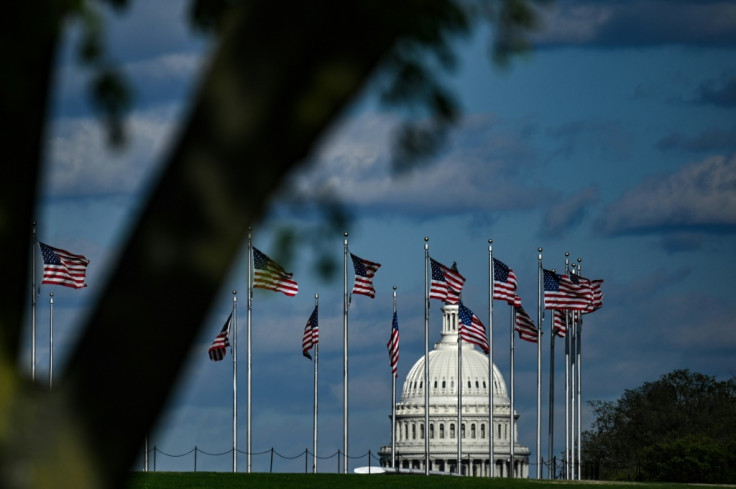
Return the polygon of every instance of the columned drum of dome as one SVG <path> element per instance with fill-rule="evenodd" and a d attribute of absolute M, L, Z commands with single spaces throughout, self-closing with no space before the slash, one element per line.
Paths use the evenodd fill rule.
<path fill-rule="evenodd" d="M 492 383 L 488 377 L 489 357 L 467 341 L 462 344 L 462 375 L 458 376 L 458 305 L 445 304 L 443 308 L 442 338 L 429 353 L 429 386 L 424 386 L 425 356 L 419 359 L 406 376 L 400 400 L 396 404 L 396 466 L 400 469 L 413 469 L 424 472 L 425 454 L 425 436 L 429 436 L 429 468 L 431 472 L 458 473 L 458 436 L 462 439 L 462 474 L 481 477 L 489 477 L 489 438 L 494 437 L 495 476 L 510 477 L 510 403 L 505 382 L 498 368 L 494 364 Z M 513 477 L 528 478 L 529 448 L 515 443 Z M 381 467 L 391 468 L 391 443 L 380 449 Z M 425 430 L 425 389 L 429 387 L 429 427 Z M 489 390 L 493 386 L 493 423 L 489 427 Z M 462 387 L 462 408 L 461 425 L 458 427 L 458 390 Z M 517 440 L 518 414 L 514 413 L 514 440 Z"/>

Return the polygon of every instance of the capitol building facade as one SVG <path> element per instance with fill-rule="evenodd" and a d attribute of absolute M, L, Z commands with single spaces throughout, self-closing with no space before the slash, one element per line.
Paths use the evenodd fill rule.
<path fill-rule="evenodd" d="M 497 367 L 493 364 L 493 382 L 489 378 L 489 357 L 471 344 L 463 341 L 461 348 L 461 365 L 462 375 L 458 377 L 458 305 L 445 304 L 443 308 L 442 338 L 429 353 L 429 430 L 429 472 L 458 473 L 458 451 L 462 456 L 461 474 L 486 478 L 490 475 L 489 456 L 489 439 L 493 436 L 494 476 L 528 478 L 530 448 L 514 442 L 513 460 L 510 448 L 510 402 L 505 382 Z M 412 367 L 405 380 L 400 400 L 396 404 L 395 464 L 398 469 L 425 470 L 426 453 L 425 446 L 425 358 L 421 357 Z M 392 444 L 380 449 L 381 467 L 392 468 Z M 489 387 L 493 386 L 493 423 L 489 427 Z M 458 427 L 458 388 L 461 384 L 461 422 Z M 519 414 L 514 412 L 514 440 L 518 439 L 516 427 Z M 458 436 L 462 444 L 458 448 Z"/>

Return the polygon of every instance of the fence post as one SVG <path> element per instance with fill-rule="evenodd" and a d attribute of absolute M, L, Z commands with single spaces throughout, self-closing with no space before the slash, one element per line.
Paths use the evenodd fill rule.
<path fill-rule="evenodd" d="M 370 476 L 371 470 L 371 451 L 369 448 L 368 455 L 368 472 Z"/>
<path fill-rule="evenodd" d="M 194 472 L 197 472 L 197 450 L 198 450 L 196 445 L 195 444 L 194 451 Z"/>
<path fill-rule="evenodd" d="M 339 448 L 338 447 L 337 456 L 338 454 L 337 461 L 337 470 L 338 474 L 341 473 L 340 468 L 340 461 L 341 457 L 340 455 L 341 453 Z"/>
<path fill-rule="evenodd" d="M 274 452 L 274 448 L 272 446 L 271 450 L 270 459 L 270 468 L 269 472 L 272 473 L 273 465 Z"/>
<path fill-rule="evenodd" d="M 305 449 L 305 474 L 309 473 L 308 472 L 308 449 Z"/>
<path fill-rule="evenodd" d="M 153 448 L 153 452 L 154 458 L 153 456 L 154 462 L 154 473 L 156 470 L 157 450 L 157 448 L 155 444 Z"/>

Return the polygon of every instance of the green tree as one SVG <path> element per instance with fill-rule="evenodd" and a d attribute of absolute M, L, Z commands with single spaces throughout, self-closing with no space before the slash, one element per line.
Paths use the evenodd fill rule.
<path fill-rule="evenodd" d="M 595 419 L 591 429 L 583 434 L 583 451 L 585 468 L 594 472 L 590 474 L 607 480 L 632 479 L 681 482 L 736 482 L 736 472 L 732 469 L 736 448 L 736 380 L 718 381 L 712 377 L 687 370 L 676 370 L 653 382 L 648 382 L 636 389 L 628 390 L 615 402 L 592 401 Z"/>
<path fill-rule="evenodd" d="M 385 82 L 386 101 L 418 104 L 427 123 L 408 126 L 397 156 L 429 154 L 437 137 L 455 120 L 456 108 L 451 96 L 434 75 L 434 66 L 452 68 L 452 38 L 470 32 L 482 18 L 490 22 L 494 30 L 494 53 L 502 58 L 524 45 L 525 33 L 533 25 L 532 0 L 373 0 L 302 2 L 199 0 L 191 2 L 195 25 L 211 30 L 217 45 L 159 181 L 132 229 L 97 304 L 86 317 L 79 343 L 71 355 L 67 369 L 51 393 L 23 377 L 17 368 L 26 299 L 28 294 L 31 232 L 56 52 L 69 24 L 79 20 L 85 28 L 80 53 L 93 72 L 93 93 L 114 142 L 123 141 L 122 119 L 132 102 L 104 49 L 104 32 L 95 13 L 103 4 L 124 8 L 128 0 L 40 0 L 9 2 L 2 15 L 0 98 L 4 126 L 0 139 L 7 156 L 7 177 L 0 180 L 0 252 L 6 258 L 0 296 L 0 486 L 7 488 L 87 488 L 122 487 L 144 437 L 164 405 L 201 324 L 246 235 L 248 226 L 257 223 L 270 195 L 293 168 L 306 159 L 321 133 L 378 72 Z M 161 306 L 178 302 L 174 309 Z"/>

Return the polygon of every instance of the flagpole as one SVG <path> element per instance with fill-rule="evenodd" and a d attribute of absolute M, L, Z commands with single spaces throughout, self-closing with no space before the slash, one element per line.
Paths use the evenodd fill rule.
<path fill-rule="evenodd" d="M 569 409 L 570 399 L 569 384 L 570 380 L 569 376 L 570 348 L 570 335 L 569 314 L 566 308 L 564 311 L 565 321 L 565 478 L 569 480 L 570 476 L 570 427 L 569 418 L 570 414 Z M 569 253 L 565 252 L 565 274 L 569 273 Z"/>
<path fill-rule="evenodd" d="M 392 414 L 391 418 L 392 422 L 391 428 L 392 454 L 391 467 L 396 471 L 396 460 L 395 456 L 396 450 L 396 376 L 393 372 L 393 366 L 391 367 L 392 387 L 392 399 L 391 403 L 392 407 Z M 393 285 L 393 314 L 396 315 L 397 311 L 397 286 Z M 392 323 L 390 338 L 393 338 L 393 325 Z M 392 354 L 391 349 L 388 353 Z M 394 363 L 392 359 L 390 363 Z"/>
<path fill-rule="evenodd" d="M 318 361 L 319 355 L 318 351 L 319 347 L 319 342 L 314 347 L 314 365 L 313 382 L 314 384 L 313 389 L 314 391 L 313 396 L 314 400 L 313 413 L 313 473 L 317 474 L 317 463 L 318 457 L 317 453 L 318 447 Z M 315 309 L 318 309 L 318 294 L 315 292 Z"/>
<path fill-rule="evenodd" d="M 576 377 L 575 373 L 576 359 L 576 338 L 577 334 L 576 327 L 576 319 L 577 311 L 572 310 L 572 319 L 570 327 L 570 332 L 571 336 L 570 341 L 571 348 L 570 355 L 570 367 L 571 386 L 570 395 L 571 399 L 570 426 L 570 436 L 571 446 L 570 461 L 572 465 L 570 479 L 575 480 L 576 469 L 575 467 L 576 451 L 575 440 L 576 398 Z M 571 264 L 572 274 L 575 271 L 576 263 Z"/>
<path fill-rule="evenodd" d="M 541 479 L 541 382 L 542 340 L 541 342 L 543 320 L 542 313 L 542 248 L 539 246 L 538 251 L 538 315 L 537 367 L 537 432 L 536 449 L 537 479 Z"/>
<path fill-rule="evenodd" d="M 583 315 L 582 311 L 579 311 L 578 320 L 578 329 L 576 337 L 577 343 L 577 375 L 578 379 L 577 388 L 577 452 L 577 479 L 581 480 L 581 465 L 582 461 L 581 456 L 581 397 L 582 391 L 581 387 L 582 381 L 581 375 L 582 369 L 581 361 L 582 361 L 581 351 L 582 321 Z M 578 275 L 582 277 L 582 264 L 581 266 L 582 257 L 577 259 L 578 263 Z"/>
<path fill-rule="evenodd" d="M 515 423 L 514 416 L 514 393 L 514 369 L 515 365 L 514 346 L 514 332 L 517 312 L 515 305 L 511 305 L 510 348 L 510 402 L 509 425 L 509 469 L 508 478 L 514 478 L 515 439 L 514 432 Z"/>
<path fill-rule="evenodd" d="M 230 326 L 231 328 L 232 346 L 231 348 L 233 360 L 233 472 L 237 472 L 237 290 L 233 290 L 233 304 L 232 317 Z"/>
<path fill-rule="evenodd" d="M 247 446 L 246 448 L 247 472 L 250 473 L 252 469 L 252 364 L 251 360 L 252 348 L 252 313 L 253 291 L 253 254 L 252 237 L 249 226 L 248 241 L 248 251 L 247 280 L 248 284 L 247 301 L 247 322 L 246 329 L 247 351 L 247 415 Z"/>
<path fill-rule="evenodd" d="M 458 462 L 457 469 L 457 474 L 462 476 L 462 387 L 463 383 L 462 368 L 462 338 L 459 329 L 462 325 L 458 324 L 457 331 L 457 347 L 458 352 L 457 363 L 458 378 L 457 387 L 457 404 L 458 408 L 457 419 L 457 458 Z M 428 360 L 424 363 L 428 363 Z"/>
<path fill-rule="evenodd" d="M 425 329 L 424 333 L 425 339 L 424 372 L 425 410 L 425 428 L 429 426 L 429 337 L 429 304 L 428 281 L 429 254 L 428 249 L 428 243 L 429 237 L 424 237 L 425 263 L 425 313 L 424 322 Z M 429 430 L 425 430 L 425 475 L 429 475 L 429 437 L 426 435 Z"/>
<path fill-rule="evenodd" d="M 50 292 L 49 296 L 50 296 L 49 302 L 50 306 L 49 325 L 49 377 L 49 390 L 53 389 L 52 388 L 53 382 L 53 307 L 54 301 L 53 299 L 54 293 Z"/>
<path fill-rule="evenodd" d="M 555 371 L 554 368 L 555 364 L 554 360 L 555 340 L 556 335 L 553 326 L 551 327 L 550 344 L 550 356 L 549 381 L 548 432 L 548 458 L 547 479 L 554 479 L 554 471 L 555 469 L 553 459 L 554 449 L 553 445 L 554 435 L 554 375 Z M 550 324 L 554 324 L 552 320 Z"/>
<path fill-rule="evenodd" d="M 349 323 L 348 308 L 348 272 L 347 268 L 348 262 L 348 233 L 344 232 L 344 265 L 343 282 L 344 286 L 343 307 L 343 456 L 344 460 L 343 469 L 343 473 L 348 474 L 348 412 L 349 414 L 348 405 L 348 327 Z"/>
<path fill-rule="evenodd" d="M 32 362 L 31 374 L 32 380 L 35 381 L 36 353 L 36 295 L 36 245 L 37 241 L 36 228 L 36 222 L 33 220 L 32 227 L 32 248 L 31 252 L 32 260 L 32 328 L 31 341 L 32 345 L 31 352 L 31 364 Z"/>
<path fill-rule="evenodd" d="M 493 367 L 494 363 L 493 348 L 493 295 L 495 275 L 492 254 L 492 245 L 493 239 L 488 240 L 489 245 L 488 249 L 489 253 L 489 307 L 488 311 L 489 319 L 489 335 L 488 339 L 489 345 L 489 369 L 488 367 L 489 390 L 488 394 L 489 402 L 489 421 L 488 425 L 489 445 L 489 477 L 495 477 L 494 436 L 493 424 L 494 414 L 494 371 Z"/>

